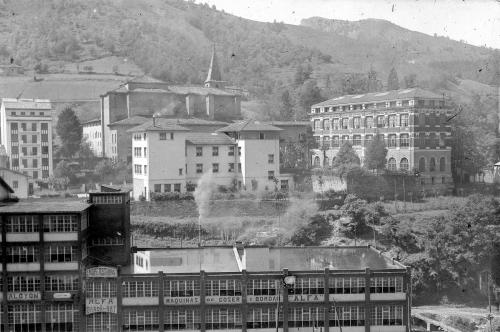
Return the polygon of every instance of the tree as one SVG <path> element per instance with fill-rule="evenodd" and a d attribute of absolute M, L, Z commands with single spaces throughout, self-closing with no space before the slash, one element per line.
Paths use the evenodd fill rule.
<path fill-rule="evenodd" d="M 367 83 L 367 79 L 364 74 L 355 73 L 351 73 L 345 75 L 342 81 L 342 94 L 362 94 L 368 92 Z"/>
<path fill-rule="evenodd" d="M 310 79 L 312 72 L 312 68 L 310 64 L 306 64 L 308 65 L 299 65 L 296 70 L 294 78 L 295 85 L 299 86 L 303 84 L 308 80 Z"/>
<path fill-rule="evenodd" d="M 332 231 L 332 227 L 328 221 L 328 218 L 323 215 L 317 214 L 312 216 L 308 224 L 300 227 L 295 231 L 291 238 L 292 245 L 302 246 L 318 246 L 323 241 L 330 237 Z"/>
<path fill-rule="evenodd" d="M 82 137 L 82 128 L 80 124 L 79 120 L 75 113 L 71 107 L 65 107 L 58 117 L 58 121 L 56 127 L 56 131 L 61 140 L 61 152 L 63 156 L 70 158 L 78 151 L 81 143 Z"/>
<path fill-rule="evenodd" d="M 293 119 L 293 105 L 289 91 L 286 88 L 281 94 L 280 103 L 279 107 L 280 119 L 284 121 L 291 120 Z"/>
<path fill-rule="evenodd" d="M 365 153 L 364 167 L 369 170 L 381 170 L 385 168 L 386 162 L 386 157 L 388 151 L 383 140 L 377 135 L 375 139 L 373 139 L 367 147 Z"/>
<path fill-rule="evenodd" d="M 89 143 L 87 141 L 83 141 L 80 145 L 79 151 L 78 152 L 78 156 L 81 162 L 81 167 L 87 169 L 91 169 L 91 168 L 95 167 L 95 163 L 97 162 L 97 158 L 91 148 Z"/>
<path fill-rule="evenodd" d="M 64 161 L 60 161 L 56 166 L 53 173 L 55 178 L 68 178 L 70 179 L 74 176 L 69 166 L 69 164 L 68 162 L 63 160 Z"/>
<path fill-rule="evenodd" d="M 295 116 L 298 120 L 306 118 L 309 110 L 312 105 L 319 102 L 323 100 L 323 98 L 321 95 L 320 90 L 316 84 L 316 80 L 308 80 L 299 88 L 299 92 L 298 96 L 299 100 L 298 104 L 300 105 L 300 113 Z"/>
<path fill-rule="evenodd" d="M 336 171 L 339 176 L 344 177 L 348 173 L 350 169 L 360 166 L 360 160 L 357 154 L 354 150 L 349 142 L 345 142 L 341 147 L 338 152 L 334 159 L 332 164 L 332 168 Z"/>
<path fill-rule="evenodd" d="M 369 73 L 368 71 L 367 88 L 367 92 L 374 92 L 381 91 L 382 89 L 382 83 L 378 79 L 378 75 L 376 71 L 371 66 Z"/>
<path fill-rule="evenodd" d="M 343 231 L 346 235 L 356 237 L 362 230 L 366 225 L 366 221 L 365 219 L 367 202 L 365 200 L 359 199 L 356 195 L 350 194 L 345 198 L 343 206 L 341 208 L 342 216 L 349 218 L 342 223 Z"/>
<path fill-rule="evenodd" d="M 413 73 L 412 74 L 406 75 L 404 77 L 404 81 L 405 87 L 406 89 L 413 88 L 417 86 L 417 75 Z"/>
<path fill-rule="evenodd" d="M 400 88 L 398 75 L 395 68 L 393 67 L 390 72 L 387 81 L 387 90 L 396 90 Z"/>
<path fill-rule="evenodd" d="M 109 179 L 113 177 L 115 170 L 113 166 L 113 162 L 109 159 L 105 159 L 103 160 L 102 160 L 96 165 L 95 170 L 95 174 L 101 181 L 108 182 Z"/>

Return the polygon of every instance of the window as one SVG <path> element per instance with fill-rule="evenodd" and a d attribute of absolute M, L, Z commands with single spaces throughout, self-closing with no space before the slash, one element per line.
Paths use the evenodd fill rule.
<path fill-rule="evenodd" d="M 31 142 L 33 143 L 37 143 L 37 135 L 32 135 L 32 139 Z"/>
<path fill-rule="evenodd" d="M 18 181 L 16 180 L 14 180 L 12 185 L 13 189 L 18 189 Z"/>
<path fill-rule="evenodd" d="M 280 185 L 280 189 L 283 190 L 288 190 L 289 188 L 289 184 L 288 180 L 281 180 Z"/>
<path fill-rule="evenodd" d="M 31 131 L 37 131 L 37 124 L 36 123 L 32 123 L 31 126 Z"/>
<path fill-rule="evenodd" d="M 21 129 L 22 131 L 26 131 L 27 129 L 27 124 L 23 122 L 22 124 L 21 122 Z"/>
<path fill-rule="evenodd" d="M 237 330 L 242 328 L 242 324 L 241 313 L 239 309 L 229 308 L 222 308 L 218 309 L 207 309 L 205 314 L 206 330 L 216 330 L 235 329 Z"/>
<path fill-rule="evenodd" d="M 216 280 L 205 280 L 205 296 L 242 296 L 241 285 L 241 281 L 236 279 L 220 279 Z"/>
<path fill-rule="evenodd" d="M 91 281 L 87 281 L 86 284 L 85 296 L 89 298 L 103 298 L 116 297 L 117 295 L 116 283 L 111 282 L 104 280 L 93 280 Z"/>
<path fill-rule="evenodd" d="M 445 157 L 441 157 L 440 159 L 439 166 L 439 170 L 442 172 L 446 171 L 446 161 Z"/>
<path fill-rule="evenodd" d="M 79 291 L 79 279 L 78 275 L 53 274 L 55 275 L 45 275 L 45 290 L 48 291 L 54 292 L 75 291 Z"/>
<path fill-rule="evenodd" d="M 365 136 L 365 146 L 367 146 L 371 143 L 373 139 L 373 135 L 369 134 Z"/>
<path fill-rule="evenodd" d="M 123 200 L 121 195 L 111 195 L 107 194 L 105 195 L 97 195 L 92 197 L 92 203 L 97 204 L 122 204 Z"/>
<path fill-rule="evenodd" d="M 144 157 L 147 157 L 147 149 L 145 146 L 143 150 L 144 152 Z"/>
<path fill-rule="evenodd" d="M 181 184 L 177 183 L 175 184 L 174 185 L 174 192 L 180 192 L 181 190 Z"/>
<path fill-rule="evenodd" d="M 45 309 L 45 331 L 48 332 L 71 331 L 75 331 L 78 329 L 79 313 L 79 309 L 71 303 L 54 303 L 52 304 L 48 304 Z"/>
<path fill-rule="evenodd" d="M 408 127 L 409 125 L 409 115 L 407 114 L 401 114 L 400 117 L 400 126 L 403 127 Z"/>
<path fill-rule="evenodd" d="M 238 163 L 238 172 L 241 173 L 242 171 L 242 167 L 241 163 Z"/>
<path fill-rule="evenodd" d="M 215 146 L 213 147 L 212 148 L 212 156 L 218 156 L 219 154 L 219 147 Z"/>
<path fill-rule="evenodd" d="M 361 135 L 354 135 L 353 138 L 353 146 L 360 146 L 361 144 Z"/>
<path fill-rule="evenodd" d="M 420 172 L 424 172 L 426 169 L 426 162 L 424 157 L 423 157 L 419 159 L 419 170 Z"/>
<path fill-rule="evenodd" d="M 134 157 L 140 157 L 142 156 L 141 151 L 142 151 L 140 147 L 134 147 Z"/>
<path fill-rule="evenodd" d="M 313 331 L 315 327 L 323 327 L 325 317 L 324 312 L 324 308 L 318 307 L 297 307 L 293 308 L 288 308 L 288 326 L 297 328 L 300 330 L 301 327 L 313 327 Z"/>
<path fill-rule="evenodd" d="M 365 324 L 365 308 L 361 306 L 332 306 L 330 310 L 330 316 L 329 325 L 333 327 L 338 327 L 340 322 L 341 326 L 349 327 L 364 326 Z"/>
<path fill-rule="evenodd" d="M 203 164 L 199 163 L 200 164 L 196 164 L 196 173 L 201 174 L 199 173 L 203 173 Z"/>
<path fill-rule="evenodd" d="M 336 277 L 329 279 L 329 294 L 365 294 L 365 277 Z"/>
<path fill-rule="evenodd" d="M 246 318 L 247 329 L 255 329 L 276 328 L 276 308 L 272 308 L 250 308 L 247 313 L 247 320 Z M 282 311 L 279 311 L 278 325 L 279 329 L 283 327 L 283 315 Z"/>
<path fill-rule="evenodd" d="M 436 162 L 434 157 L 432 157 L 430 158 L 429 167 L 429 171 L 432 172 L 436 171 Z"/>
<path fill-rule="evenodd" d="M 218 173 L 219 171 L 219 164 L 217 163 L 213 163 L 212 166 L 212 173 Z"/>
<path fill-rule="evenodd" d="M 161 184 L 154 184 L 154 192 L 156 193 L 160 193 L 161 191 Z"/>
<path fill-rule="evenodd" d="M 388 161 L 388 167 L 387 167 L 389 171 L 396 171 L 396 160 L 394 158 L 390 158 Z"/>
<path fill-rule="evenodd" d="M 164 297 L 173 297 L 175 298 L 180 297 L 189 297 L 200 296 L 200 280 L 164 280 Z"/>
<path fill-rule="evenodd" d="M 44 228 L 44 232 L 74 232 L 78 231 L 78 215 L 48 215 L 44 217 L 43 222 Z"/>
<path fill-rule="evenodd" d="M 378 128 L 382 128 L 385 127 L 385 119 L 383 115 L 379 115 L 381 116 L 377 116 L 377 126 Z"/>
<path fill-rule="evenodd" d="M 20 275 L 18 276 L 9 276 L 7 280 L 8 292 L 25 292 L 40 291 L 40 275 Z"/>
<path fill-rule="evenodd" d="M 123 331 L 159 331 L 159 314 L 157 310 L 146 310 L 126 309 L 123 313 Z"/>
<path fill-rule="evenodd" d="M 158 297 L 159 293 L 159 288 L 158 281 L 123 281 L 122 287 L 123 297 L 135 297 L 133 298 L 142 297 Z"/>
<path fill-rule="evenodd" d="M 409 139 L 409 134 L 400 134 L 400 147 L 408 147 L 410 146 Z"/>
<path fill-rule="evenodd" d="M 403 171 L 407 172 L 409 169 L 409 163 L 407 158 L 402 158 L 400 162 L 400 170 Z"/>
<path fill-rule="evenodd" d="M 359 129 L 360 128 L 361 118 L 359 117 L 354 117 L 353 120 L 353 126 L 355 129 Z"/>
<path fill-rule="evenodd" d="M 342 129 L 348 129 L 348 120 L 350 119 L 346 118 L 342 118 Z"/>
<path fill-rule="evenodd" d="M 265 138 L 265 134 L 261 132 L 259 134 L 259 138 L 260 140 L 264 140 Z"/>
<path fill-rule="evenodd" d="M 23 143 L 27 143 L 27 136 L 26 135 L 22 135 L 21 138 Z"/>
<path fill-rule="evenodd" d="M 396 127 L 397 123 L 396 118 L 398 117 L 395 115 L 389 115 L 388 117 L 389 127 Z"/>
<path fill-rule="evenodd" d="M 200 311 L 196 309 L 185 309 L 174 308 L 165 311 L 164 316 L 164 331 L 190 330 L 201 330 L 201 320 Z M 207 323 L 206 327 L 207 331 L 209 329 L 209 325 Z"/>
<path fill-rule="evenodd" d="M 143 166 L 144 171 L 144 175 L 147 175 L 147 170 L 148 166 L 146 165 Z"/>
<path fill-rule="evenodd" d="M 203 154 L 203 147 L 199 146 L 197 146 L 196 149 L 196 156 L 202 156 Z"/>
<path fill-rule="evenodd" d="M 373 128 L 374 124 L 373 123 L 373 118 L 372 116 L 368 116 L 365 118 L 365 122 L 366 128 Z"/>
<path fill-rule="evenodd" d="M 78 248 L 76 245 L 58 244 L 51 244 L 46 246 L 44 251 L 45 257 L 45 262 L 70 262 L 77 261 L 78 257 L 77 256 Z"/>
<path fill-rule="evenodd" d="M 320 130 L 321 128 L 321 120 L 317 119 L 318 120 L 314 120 L 314 129 L 316 130 Z"/>
<path fill-rule="evenodd" d="M 178 169 L 179 176 L 182 176 L 183 174 L 183 169 L 181 168 Z"/>
<path fill-rule="evenodd" d="M 399 293 L 403 292 L 403 276 L 386 276 L 384 277 L 372 277 L 370 280 L 370 293 Z"/>
<path fill-rule="evenodd" d="M 323 139 L 322 146 L 326 148 L 330 146 L 330 137 L 328 136 L 324 136 Z"/>
<path fill-rule="evenodd" d="M 8 331 L 33 331 L 35 332 L 42 331 L 41 316 L 41 304 L 25 303 L 21 304 L 8 304 Z"/>
<path fill-rule="evenodd" d="M 39 262 L 39 249 L 37 245 L 28 245 L 24 246 L 11 246 L 7 247 L 7 263 L 28 263 Z"/>
<path fill-rule="evenodd" d="M 160 132 L 159 135 L 159 140 L 166 140 L 167 138 L 167 133 L 165 132 Z"/>
<path fill-rule="evenodd" d="M 326 130 L 330 130 L 330 119 L 324 119 L 323 122 L 323 128 Z"/>
<path fill-rule="evenodd" d="M 95 313 L 86 317 L 86 326 L 85 331 L 88 332 L 116 331 L 118 331 L 117 315 L 113 315 L 108 313 Z"/>
<path fill-rule="evenodd" d="M 134 167 L 134 173 L 137 174 L 142 174 L 142 165 L 135 164 Z"/>
<path fill-rule="evenodd" d="M 331 146 L 334 147 L 339 147 L 339 137 L 337 136 L 333 136 L 331 142 Z"/>
<path fill-rule="evenodd" d="M 229 156 L 234 156 L 235 148 L 235 146 L 229 146 L 228 155 Z"/>
<path fill-rule="evenodd" d="M 234 163 L 230 163 L 228 164 L 229 168 L 228 166 L 228 171 L 229 173 L 233 173 L 234 171 L 235 165 Z"/>
<path fill-rule="evenodd" d="M 241 146 L 238 146 L 238 156 L 241 156 Z"/>
<path fill-rule="evenodd" d="M 274 180 L 274 173 L 275 175 L 274 171 L 268 171 L 268 180 Z"/>
<path fill-rule="evenodd" d="M 349 136 L 347 135 L 343 135 L 341 138 L 341 144 L 344 145 L 344 144 L 349 142 Z"/>
<path fill-rule="evenodd" d="M 397 147 L 397 143 L 396 136 L 395 134 L 392 134 L 388 135 L 388 147 L 391 148 Z"/>
<path fill-rule="evenodd" d="M 339 129 L 339 120 L 338 118 L 334 118 L 332 121 L 332 129 L 337 130 Z"/>
<path fill-rule="evenodd" d="M 39 231 L 39 223 L 37 215 L 20 215 L 18 216 L 9 216 L 7 219 L 6 228 L 7 232 L 12 233 L 30 233 Z"/>
<path fill-rule="evenodd" d="M 323 278 L 317 278 L 311 277 L 309 278 L 306 277 L 302 278 L 297 278 L 296 282 L 292 288 L 288 289 L 288 293 L 291 294 L 301 295 L 302 294 L 306 295 L 311 294 L 324 294 L 324 287 L 325 287 Z"/>
<path fill-rule="evenodd" d="M 314 159 L 313 166 L 315 167 L 319 167 L 321 166 L 320 159 L 317 155 Z"/>
<path fill-rule="evenodd" d="M 376 305 L 371 308 L 371 324 L 377 326 L 403 325 L 403 307 L 400 305 Z"/>
<path fill-rule="evenodd" d="M 47 155 L 49 152 L 49 150 L 48 146 L 42 146 L 42 154 L 43 154 Z"/>
<path fill-rule="evenodd" d="M 171 192 L 171 184 L 164 184 L 164 192 Z"/>
<path fill-rule="evenodd" d="M 270 164 L 274 164 L 274 154 L 269 154 L 268 157 L 268 163 Z"/>

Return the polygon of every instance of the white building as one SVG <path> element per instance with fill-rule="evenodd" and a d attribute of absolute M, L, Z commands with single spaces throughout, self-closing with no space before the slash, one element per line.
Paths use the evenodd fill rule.
<path fill-rule="evenodd" d="M 83 123 L 82 125 L 83 137 L 89 145 L 95 156 L 101 157 L 103 152 L 102 141 L 102 129 L 100 117 Z"/>
<path fill-rule="evenodd" d="M 132 129 L 133 165 L 134 199 L 138 199 L 142 196 L 149 200 L 152 193 L 177 192 L 193 191 L 199 179 L 206 173 L 211 173 L 211 182 L 215 185 L 230 187 L 235 186 L 239 189 L 254 190 L 274 190 L 276 186 L 281 189 L 288 189 L 291 181 L 290 176 L 281 175 L 279 168 L 279 128 L 266 124 L 257 123 L 249 120 L 229 125 L 211 133 L 180 125 L 177 120 L 157 118 Z"/>
<path fill-rule="evenodd" d="M 53 172 L 52 148 L 52 106 L 49 100 L 33 99 L 17 99 L 3 98 L 0 111 L 0 124 L 1 140 L 0 144 L 4 145 L 7 153 L 10 159 L 10 168 L 15 171 L 19 171 L 33 178 L 34 181 L 41 181 L 46 182 Z"/>

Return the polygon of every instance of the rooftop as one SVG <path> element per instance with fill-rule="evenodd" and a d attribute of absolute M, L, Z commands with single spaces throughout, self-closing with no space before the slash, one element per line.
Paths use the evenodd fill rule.
<path fill-rule="evenodd" d="M 100 123 L 101 121 L 101 119 L 99 118 L 96 118 L 89 120 L 81 123 L 81 125 L 83 125 L 95 123 Z"/>
<path fill-rule="evenodd" d="M 443 95 L 436 94 L 436 93 L 418 88 L 411 88 L 409 89 L 404 89 L 381 92 L 377 92 L 355 95 L 346 95 L 333 98 L 317 104 L 312 105 L 310 108 L 351 104 L 359 104 L 371 102 L 376 102 L 396 100 L 420 98 L 431 99 L 443 99 Z"/>
<path fill-rule="evenodd" d="M 239 121 L 222 128 L 221 128 L 216 131 L 223 132 L 239 132 L 262 131 L 281 131 L 282 129 L 266 123 L 252 120 L 245 120 L 243 121 Z"/>
<path fill-rule="evenodd" d="M 128 130 L 128 132 L 134 132 L 155 131 L 190 131 L 190 129 L 184 127 L 177 123 L 174 119 L 156 118 L 153 124 L 153 118 L 144 123 Z"/>
<path fill-rule="evenodd" d="M 162 249 L 150 251 L 150 264 L 152 273 L 156 273 L 159 271 L 163 271 L 167 273 L 197 273 L 201 270 L 208 272 L 240 272 L 235 257 L 233 247 L 203 247 L 201 248 Z"/>
<path fill-rule="evenodd" d="M 0 205 L 0 214 L 11 213 L 21 213 L 25 214 L 30 213 L 62 213 L 71 212 L 76 213 L 84 211 L 92 205 L 83 201 L 69 200 L 59 201 L 33 200 L 26 200 L 21 202 L 13 203 L 7 203 L 3 205 Z"/>
<path fill-rule="evenodd" d="M 225 145 L 236 144 L 231 138 L 224 134 L 218 133 L 208 133 L 202 132 L 204 133 L 189 133 L 187 139 L 188 142 L 195 145 Z"/>
<path fill-rule="evenodd" d="M 133 116 L 128 118 L 114 122 L 108 125 L 109 126 L 117 126 L 115 125 L 122 126 L 133 126 L 140 125 L 148 121 L 149 119 L 145 117 L 141 116 Z"/>
<path fill-rule="evenodd" d="M 309 121 L 267 121 L 262 123 L 268 124 L 274 126 L 283 127 L 287 127 L 287 126 L 291 127 L 298 126 L 307 126 L 309 127 L 311 125 Z"/>
<path fill-rule="evenodd" d="M 2 98 L 2 102 L 5 106 L 6 109 L 27 109 L 31 110 L 35 109 L 46 110 L 52 110 L 52 106 L 50 100 L 46 99 L 22 99 L 6 98 Z"/>

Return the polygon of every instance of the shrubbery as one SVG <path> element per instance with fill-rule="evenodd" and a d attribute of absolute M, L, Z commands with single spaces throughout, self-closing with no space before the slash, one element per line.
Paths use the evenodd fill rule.
<path fill-rule="evenodd" d="M 185 200 L 194 200 L 194 198 L 193 194 L 188 192 L 184 193 L 176 192 L 156 193 L 152 192 L 154 193 L 151 193 L 151 200 L 154 201 L 164 201 Z"/>

